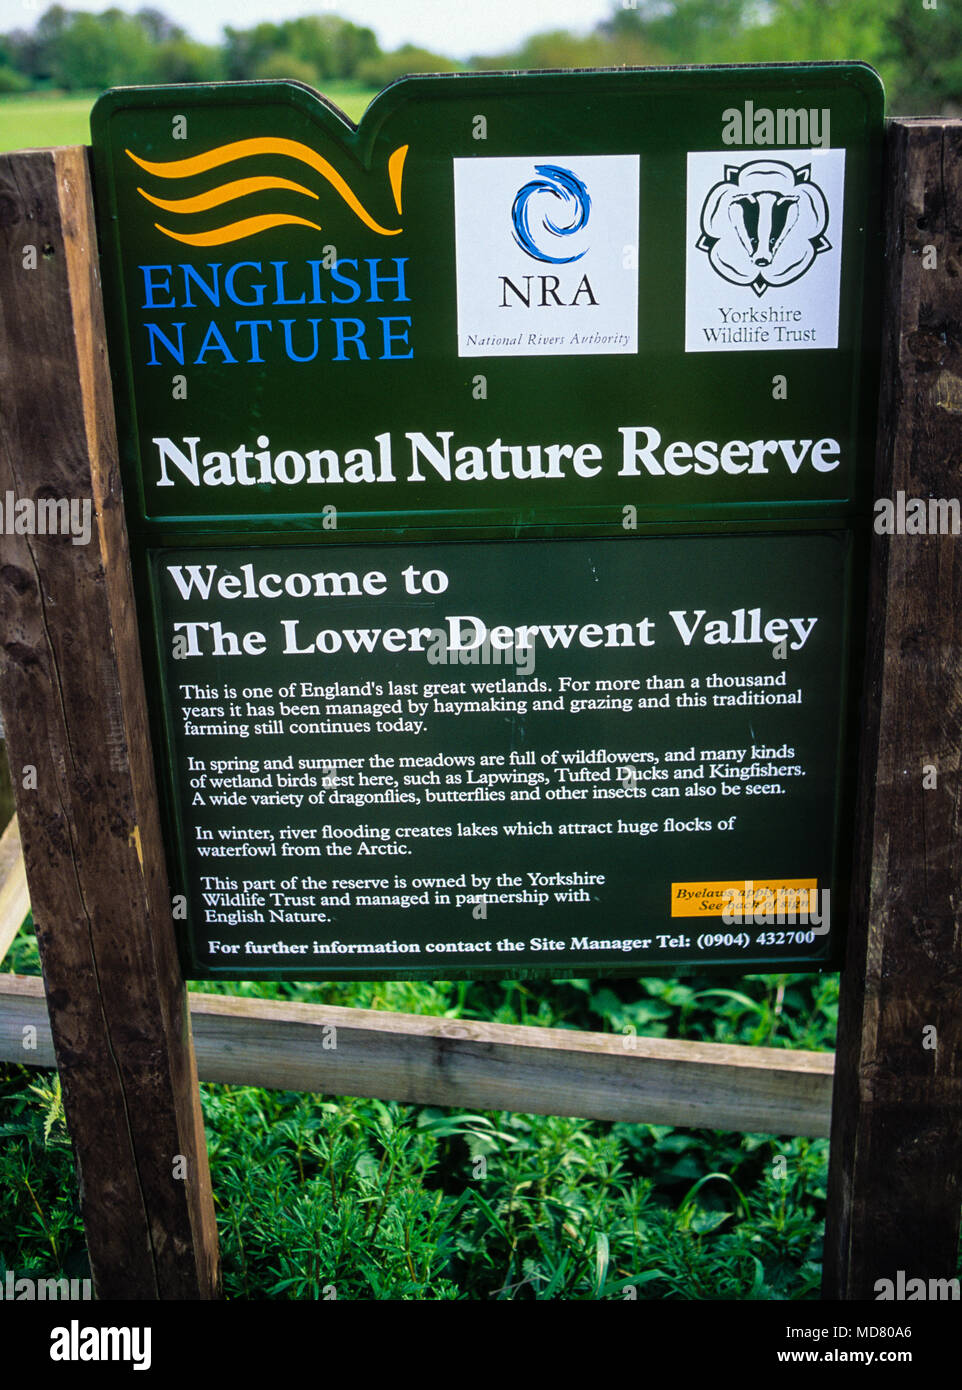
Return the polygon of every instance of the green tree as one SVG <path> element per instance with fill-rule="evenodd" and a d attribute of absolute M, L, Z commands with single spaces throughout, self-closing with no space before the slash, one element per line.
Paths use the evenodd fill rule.
<path fill-rule="evenodd" d="M 246 80 L 255 76 L 258 66 L 266 61 L 282 47 L 277 25 L 270 23 L 262 23 L 249 29 L 241 30 L 227 25 L 224 30 L 224 64 L 227 77 L 231 80 Z"/>
<path fill-rule="evenodd" d="M 339 19 L 333 16 L 325 16 L 318 19 L 309 19 L 293 21 L 294 26 L 317 24 L 325 44 L 329 65 L 322 75 L 343 79 L 355 78 L 360 65 L 381 55 L 381 50 L 373 31 Z"/>
<path fill-rule="evenodd" d="M 94 89 L 117 85 L 135 85 L 151 82 L 155 71 L 155 49 L 148 33 L 136 19 L 117 9 L 111 9 L 100 15 L 73 13 L 51 47 L 50 75 L 55 84 L 68 90 Z"/>
<path fill-rule="evenodd" d="M 175 40 L 181 40 L 186 38 L 185 31 L 173 22 L 160 10 L 147 7 L 136 12 L 135 18 L 154 43 L 162 44 Z"/>
<path fill-rule="evenodd" d="M 156 75 L 152 80 L 163 83 L 189 83 L 219 81 L 224 77 L 224 68 L 222 50 L 201 44 L 180 33 L 170 37 L 161 43 L 156 51 Z"/>
<path fill-rule="evenodd" d="M 750 22 L 751 15 L 758 12 L 759 6 L 746 0 L 639 0 L 634 8 L 617 7 L 608 20 L 597 26 L 618 54 L 618 62 L 638 61 L 630 55 L 643 45 L 661 52 L 669 63 L 720 61 L 719 48 L 735 42 Z"/>
<path fill-rule="evenodd" d="M 890 113 L 904 115 L 958 115 L 962 110 L 962 17 L 957 6 L 944 2 L 936 9 L 925 9 L 913 0 L 898 0 L 890 9 L 885 28 L 884 74 L 888 80 Z"/>
<path fill-rule="evenodd" d="M 585 37 L 559 30 L 535 34 L 512 52 L 473 58 L 474 69 L 540 69 L 659 64 L 863 60 L 876 66 L 885 80 L 890 111 L 897 114 L 955 114 L 962 106 L 962 7 L 945 0 L 931 9 L 918 0 L 638 0 L 632 8 L 613 0 L 610 16 Z M 132 16 L 115 8 L 95 15 L 53 4 L 40 17 L 32 30 L 19 29 L 0 36 L 0 92 L 47 86 L 78 90 L 125 84 L 290 77 L 320 88 L 327 80 L 356 80 L 380 88 L 404 73 L 457 70 L 461 65 L 442 55 L 410 44 L 385 55 L 371 30 L 333 15 L 310 15 L 279 23 L 265 22 L 246 29 L 228 27 L 218 48 L 197 43 L 158 8 L 148 5 Z"/>
<path fill-rule="evenodd" d="M 817 61 L 862 60 L 878 66 L 883 59 L 886 11 L 891 8 L 891 0 L 772 0 L 765 22 L 758 22 L 745 29 L 740 57 L 747 61 Z"/>
<path fill-rule="evenodd" d="M 55 5 L 41 16 L 32 32 L 18 30 L 6 36 L 5 41 L 10 57 L 11 66 L 28 77 L 32 84 L 37 85 L 51 79 L 51 67 L 56 46 L 69 21 L 69 14 L 63 6 Z"/>
<path fill-rule="evenodd" d="M 6 62 L 0 62 L 0 94 L 6 94 L 25 91 L 31 87 L 30 79 L 24 74 L 17 71 Z"/>
<path fill-rule="evenodd" d="M 282 23 L 262 23 L 247 30 L 225 28 L 225 68 L 231 79 L 244 79 L 278 72 L 277 56 L 281 55 L 284 63 L 297 62 L 301 73 L 311 72 L 313 82 L 326 78 L 348 79 L 356 77 L 360 64 L 379 58 L 381 52 L 373 31 L 332 16 L 309 16 Z"/>
<path fill-rule="evenodd" d="M 560 29 L 535 35 L 524 42 L 517 54 L 517 65 L 524 69 L 554 69 L 605 66 L 611 61 L 609 46 L 601 35 L 595 34 L 580 38 Z"/>
<path fill-rule="evenodd" d="M 459 70 L 461 65 L 450 59 L 414 45 L 406 44 L 395 51 L 360 64 L 357 73 L 358 80 L 364 85 L 380 89 L 399 78 L 407 75 L 451 72 Z"/>
<path fill-rule="evenodd" d="M 259 62 L 256 67 L 255 75 L 258 79 L 291 80 L 301 82 L 316 88 L 323 80 L 319 76 L 315 65 L 292 53 L 288 50 L 277 50 Z"/>

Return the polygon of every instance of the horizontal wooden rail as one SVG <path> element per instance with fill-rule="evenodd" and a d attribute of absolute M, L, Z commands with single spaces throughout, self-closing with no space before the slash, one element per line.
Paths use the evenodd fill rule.
<path fill-rule="evenodd" d="M 789 1135 L 826 1136 L 829 1131 L 834 1054 L 579 1032 L 564 1029 L 507 1025 L 263 999 L 191 994 L 190 1010 L 199 1077 L 203 1080 L 336 1095 L 376 1097 L 410 1103 L 577 1116 L 610 1121 L 663 1124 Z M 0 974 L 0 1060 L 39 1066 L 55 1065 L 40 978 Z M 36 1028 L 36 1050 L 24 1050 L 24 1028 Z"/>

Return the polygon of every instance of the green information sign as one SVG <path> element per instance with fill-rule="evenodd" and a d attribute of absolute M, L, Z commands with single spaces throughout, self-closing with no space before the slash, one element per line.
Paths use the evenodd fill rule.
<path fill-rule="evenodd" d="M 844 923 L 853 709 L 871 486 L 881 84 L 862 64 L 414 78 L 394 84 L 373 102 L 357 131 L 309 88 L 278 82 L 109 91 L 93 109 L 95 184 L 128 520 L 174 890 L 185 904 L 183 963 L 192 976 L 358 977 L 605 974 L 660 966 L 834 964 Z"/>

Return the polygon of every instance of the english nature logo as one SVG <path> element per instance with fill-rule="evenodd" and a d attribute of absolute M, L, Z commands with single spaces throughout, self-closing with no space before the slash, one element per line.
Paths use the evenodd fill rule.
<path fill-rule="evenodd" d="M 165 180 L 184 180 L 239 162 L 255 161 L 262 156 L 281 156 L 318 174 L 331 191 L 337 194 L 368 229 L 382 236 L 398 236 L 403 229 L 385 227 L 368 211 L 345 177 L 325 158 L 303 142 L 277 137 L 259 137 L 227 143 L 195 156 L 169 161 L 147 161 L 127 148 L 126 155 L 150 176 Z M 162 211 L 183 219 L 269 191 L 285 191 L 294 196 L 320 201 L 320 192 L 286 177 L 259 174 L 223 182 L 203 192 L 182 198 L 163 198 L 138 186 L 138 194 Z M 320 232 L 323 225 L 292 211 L 253 214 L 230 220 L 215 228 L 193 230 L 189 223 L 180 230 L 155 222 L 156 229 L 167 237 L 192 246 L 217 246 L 239 241 L 281 225 L 301 225 Z M 404 165 L 409 146 L 396 147 L 387 160 L 388 177 L 397 213 L 402 215 L 402 185 Z"/>

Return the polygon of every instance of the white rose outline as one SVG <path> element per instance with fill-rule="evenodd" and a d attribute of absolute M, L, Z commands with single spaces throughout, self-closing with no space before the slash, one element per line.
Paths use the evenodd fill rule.
<path fill-rule="evenodd" d="M 709 190 L 701 211 L 701 233 L 695 247 L 706 252 L 715 272 L 733 284 L 749 285 L 760 298 L 769 287 L 786 285 L 802 278 L 819 254 L 832 248 L 825 235 L 829 222 L 829 208 L 821 188 L 812 181 L 810 164 L 798 168 L 784 161 L 767 158 L 750 161 L 740 166 L 725 165 L 724 178 Z"/>

